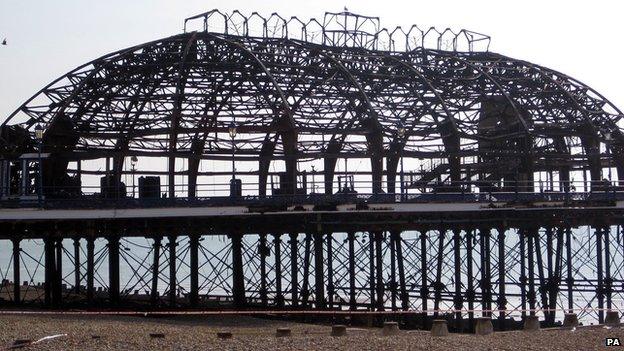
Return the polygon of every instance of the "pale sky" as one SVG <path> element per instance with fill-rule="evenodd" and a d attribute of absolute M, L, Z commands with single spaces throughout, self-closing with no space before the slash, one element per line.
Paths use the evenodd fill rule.
<path fill-rule="evenodd" d="M 351 12 L 381 17 L 382 26 L 389 27 L 417 24 L 422 28 L 434 25 L 440 28 L 467 29 L 492 35 L 491 51 L 537 63 L 563 72 L 593 87 L 620 108 L 624 108 L 624 92 L 620 82 L 624 75 L 624 56 L 622 16 L 624 7 L 619 1 L 544 1 L 526 0 L 521 2 L 476 0 L 468 1 L 360 1 L 344 0 L 340 2 L 324 0 L 307 1 L 289 0 L 275 0 L 253 1 L 246 0 L 210 1 L 188 0 L 116 0 L 96 1 L 74 0 L 0 0 L 0 39 L 7 37 L 8 46 L 0 46 L 0 122 L 23 102 L 51 81 L 78 66 L 107 53 L 130 46 L 180 33 L 186 17 L 216 8 L 226 11 L 238 9 L 245 13 L 256 11 L 268 15 L 274 11 L 287 18 L 294 15 L 301 18 L 322 17 L 324 11 L 341 11 L 345 5 Z"/>

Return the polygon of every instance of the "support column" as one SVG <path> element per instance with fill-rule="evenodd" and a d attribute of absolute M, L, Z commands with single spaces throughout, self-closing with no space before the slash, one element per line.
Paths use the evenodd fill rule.
<path fill-rule="evenodd" d="M 409 296 L 407 291 L 405 275 L 404 262 L 402 249 L 402 245 L 401 232 L 399 231 L 392 233 L 396 236 L 395 239 L 396 250 L 399 279 L 400 290 L 401 308 L 405 311 L 409 310 Z"/>
<path fill-rule="evenodd" d="M 519 228 L 519 235 L 520 253 L 519 257 L 520 261 L 520 280 L 521 298 L 522 316 L 522 320 L 524 320 L 526 316 L 527 297 L 526 288 L 527 279 L 526 274 L 526 253 L 525 248 L 526 228 Z"/>
<path fill-rule="evenodd" d="M 176 306 L 177 291 L 176 276 L 176 267 L 177 259 L 176 248 L 177 244 L 176 241 L 177 237 L 171 234 L 168 238 L 169 260 L 169 304 L 172 308 Z"/>
<path fill-rule="evenodd" d="M 267 233 L 261 233 L 259 239 L 259 245 L 260 267 L 260 295 L 261 303 L 264 308 L 268 307 L 268 300 L 267 281 L 266 262 L 267 254 L 269 250 L 267 246 Z"/>
<path fill-rule="evenodd" d="M 284 300 L 282 288 L 282 282 L 281 259 L 281 234 L 274 234 L 275 265 L 276 297 L 276 305 L 280 308 L 284 306 Z"/>
<path fill-rule="evenodd" d="M 527 247 L 528 251 L 527 255 L 528 269 L 528 282 L 529 290 L 527 294 L 527 298 L 529 303 L 530 313 L 531 317 L 536 315 L 535 308 L 536 310 L 536 295 L 534 281 L 534 262 L 535 258 L 534 254 L 533 237 L 536 230 L 529 229 L 527 233 Z"/>
<path fill-rule="evenodd" d="M 356 290 L 355 284 L 356 280 L 355 271 L 355 233 L 349 231 L 347 241 L 348 239 L 348 248 L 349 252 L 348 257 L 349 281 L 349 302 L 350 310 L 357 310 L 356 299 Z"/>
<path fill-rule="evenodd" d="M 56 267 L 55 253 L 54 248 L 54 239 L 47 237 L 44 240 L 44 251 L 45 259 L 44 257 L 45 265 L 44 269 L 45 271 L 44 294 L 44 303 L 46 307 L 50 307 L 52 303 L 52 290 L 53 290 Z"/>
<path fill-rule="evenodd" d="M 120 253 L 119 248 L 119 237 L 115 236 L 111 236 L 108 238 L 109 264 L 109 298 L 112 305 L 117 305 L 120 301 L 120 287 L 119 264 Z"/>
<path fill-rule="evenodd" d="M 298 270 L 299 268 L 297 263 L 298 261 L 298 233 L 290 233 L 290 256 L 291 268 L 290 266 L 291 274 L 291 293 L 292 305 L 293 309 L 297 308 L 299 304 L 298 297 Z"/>
<path fill-rule="evenodd" d="M 87 280 L 86 284 L 87 292 L 87 301 L 88 305 L 93 305 L 94 299 L 95 288 L 94 287 L 94 272 L 95 268 L 94 261 L 95 252 L 94 245 L 95 238 L 91 236 L 86 237 L 87 245 L 87 265 L 86 272 Z"/>
<path fill-rule="evenodd" d="M 322 234 L 318 233 L 314 233 L 314 248 L 315 270 L 315 287 L 316 309 L 323 309 L 326 307 L 325 300 L 325 286 L 324 288 L 325 280 L 324 276 L 323 251 L 323 239 Z"/>
<path fill-rule="evenodd" d="M 438 249 L 437 254 L 436 274 L 436 278 L 434 288 L 434 317 L 438 317 L 439 313 L 439 307 L 442 297 L 442 281 L 441 283 L 442 275 L 442 268 L 444 257 L 444 242 L 446 230 L 447 229 L 442 227 L 439 231 Z"/>
<path fill-rule="evenodd" d="M 474 308 L 475 292 L 474 285 L 473 262 L 473 253 L 474 229 L 470 228 L 467 229 L 466 242 L 466 248 L 467 252 L 466 256 L 467 262 L 467 285 L 466 298 L 468 302 L 468 309 L 469 329 L 472 330 L 474 323 Z"/>
<path fill-rule="evenodd" d="M 572 231 L 570 227 L 566 227 L 566 234 L 565 232 L 566 238 L 566 271 L 567 275 L 566 279 L 568 304 L 568 313 L 573 313 L 573 287 L 574 283 L 572 269 L 572 262 L 571 233 Z"/>
<path fill-rule="evenodd" d="M 604 261 L 605 273 L 604 290 L 606 297 L 607 308 L 609 311 L 612 307 L 612 280 L 611 275 L 610 240 L 610 227 L 604 227 L 604 247 L 605 263 Z"/>
<path fill-rule="evenodd" d="M 303 267 L 304 269 L 303 273 L 302 296 L 302 304 L 304 308 L 308 308 L 309 296 L 310 292 L 309 287 L 309 271 L 311 263 L 310 261 L 311 243 L 312 238 L 310 233 L 306 233 L 305 239 L 304 254 L 304 263 Z"/>
<path fill-rule="evenodd" d="M 506 292 L 505 288 L 506 284 L 506 268 L 505 259 L 506 255 L 505 250 L 505 233 L 506 229 L 502 226 L 498 227 L 498 273 L 499 277 L 498 286 L 498 304 L 499 314 L 498 318 L 499 322 L 499 326 L 501 330 L 505 330 L 506 301 Z"/>
<path fill-rule="evenodd" d="M 383 251 L 382 249 L 384 232 L 375 232 L 376 256 L 375 254 L 376 260 L 376 285 L 377 289 L 376 292 L 377 300 L 376 307 L 378 311 L 384 311 L 384 291 L 383 268 Z"/>
<path fill-rule="evenodd" d="M 55 257 L 56 263 L 55 277 L 53 280 L 54 284 L 53 291 L 53 304 L 56 306 L 60 306 L 62 303 L 62 282 L 63 277 L 62 272 L 63 272 L 62 267 L 63 249 L 62 238 L 56 239 L 55 247 L 56 253 Z"/>
<path fill-rule="evenodd" d="M 370 309 L 372 312 L 375 308 L 375 303 L 376 299 L 375 298 L 376 293 L 375 274 L 375 240 L 373 232 L 368 232 L 369 240 L 369 280 L 370 302 Z"/>
<path fill-rule="evenodd" d="M 231 235 L 232 245 L 232 268 L 233 266 L 232 277 L 233 302 L 235 308 L 243 308 L 246 304 L 243 263 L 242 254 L 242 234 L 235 233 Z"/>
<path fill-rule="evenodd" d="M 334 290 L 333 275 L 333 241 L 332 232 L 327 235 L 327 286 L 328 308 L 333 309 Z"/>
<path fill-rule="evenodd" d="M 80 237 L 76 237 L 74 240 L 74 292 L 79 295 L 81 288 L 81 274 L 80 276 L 81 271 L 80 254 Z"/>
<path fill-rule="evenodd" d="M 158 289 L 159 274 L 160 270 L 159 264 L 161 243 L 162 241 L 162 237 L 158 236 L 154 237 L 153 250 L 153 254 L 152 277 L 151 284 L 150 301 L 152 306 L 155 307 L 158 305 L 160 295 Z"/>
<path fill-rule="evenodd" d="M 482 299 L 482 308 L 485 312 L 482 313 L 483 316 L 491 317 L 491 304 L 492 300 L 491 289 L 491 281 L 490 260 L 491 256 L 490 241 L 490 228 L 481 228 L 479 231 L 480 239 L 481 267 L 481 277 Z"/>
<path fill-rule="evenodd" d="M 427 229 L 420 229 L 420 240 L 421 256 L 420 254 L 421 262 L 421 286 L 420 293 L 422 304 L 422 310 L 427 311 L 428 307 L 427 301 L 429 292 L 428 287 L 427 264 L 427 254 L 426 241 Z M 427 312 L 423 313 L 427 316 Z"/>
<path fill-rule="evenodd" d="M 599 324 L 604 324 L 604 291 L 603 286 L 604 282 L 603 278 L 603 259 L 602 240 L 603 228 L 599 227 L 595 229 L 596 239 L 596 251 L 597 273 L 597 285 L 596 289 L 598 305 L 598 314 Z"/>
<path fill-rule="evenodd" d="M 391 303 L 391 307 L 392 311 L 397 311 L 397 293 L 396 268 L 396 251 L 395 236 L 392 231 L 390 234 L 390 265 L 391 263 L 390 270 L 390 281 Z"/>
<path fill-rule="evenodd" d="M 192 308 L 197 308 L 199 304 L 199 265 L 198 261 L 199 247 L 199 241 L 200 237 L 196 234 L 189 235 L 190 273 L 190 284 L 189 303 Z"/>
<path fill-rule="evenodd" d="M 460 239 L 461 229 L 453 229 L 453 241 L 454 263 L 454 270 L 455 290 L 454 299 L 455 319 L 456 326 L 458 330 L 463 330 L 462 315 L 461 309 L 463 308 L 462 286 L 461 275 L 461 256 L 460 249 L 461 237 Z"/>
<path fill-rule="evenodd" d="M 13 248 L 13 256 L 12 254 L 13 262 L 13 279 L 14 283 L 13 288 L 13 302 L 17 305 L 21 304 L 21 294 L 20 289 L 21 285 L 20 268 L 21 270 L 20 259 L 20 244 L 21 238 L 16 238 L 12 240 Z"/>

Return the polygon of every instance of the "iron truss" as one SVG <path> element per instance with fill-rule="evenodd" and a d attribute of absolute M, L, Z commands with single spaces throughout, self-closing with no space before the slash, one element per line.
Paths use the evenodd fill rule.
<path fill-rule="evenodd" d="M 169 160 L 169 183 L 175 183 L 175 169 L 186 159 L 189 185 L 196 181 L 200 160 L 227 160 L 233 152 L 237 162 L 254 161 L 262 195 L 271 161 L 284 159 L 289 179 L 293 179 L 298 160 L 325 160 L 325 192 L 330 194 L 337 159 L 350 158 L 370 159 L 373 192 L 381 191 L 381 178 L 387 176 L 387 192 L 394 192 L 398 160 L 403 157 L 436 161 L 437 168 L 421 173 L 421 181 L 437 177 L 446 182 L 494 182 L 501 179 L 531 182 L 534 172 L 555 170 L 563 181 L 571 170 L 591 170 L 591 180 L 598 181 L 605 157 L 600 146 L 606 144 L 619 170 L 624 164 L 622 157 L 621 111 L 589 86 L 552 69 L 475 48 L 478 43 L 489 42 L 489 37 L 466 31 L 380 30 L 378 19 L 348 13 L 326 14 L 324 21 L 285 20 L 275 14 L 267 18 L 255 13 L 245 18 L 239 11 L 229 14 L 213 11 L 186 20 L 203 20 L 204 28 L 111 53 L 81 66 L 49 84 L 16 110 L 3 124 L 0 152 L 7 159 L 34 147 L 17 128 L 33 135 L 35 126 L 44 126 L 43 150 L 65 161 L 111 159 L 115 175 L 123 174 L 123 160 L 130 156 L 148 156 Z M 226 131 L 233 121 L 238 127 L 237 145 L 231 143 Z"/>

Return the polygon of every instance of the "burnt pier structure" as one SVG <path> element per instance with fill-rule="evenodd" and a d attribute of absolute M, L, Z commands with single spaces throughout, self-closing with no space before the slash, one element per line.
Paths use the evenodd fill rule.
<path fill-rule="evenodd" d="M 424 325 L 432 316 L 450 318 L 459 331 L 472 327 L 475 317 L 492 316 L 498 328 L 508 328 L 527 314 L 542 316 L 546 325 L 554 325 L 566 311 L 577 311 L 581 318 L 603 322 L 605 311 L 620 308 L 623 295 L 624 138 L 621 111 L 592 88 L 560 72 L 489 51 L 490 37 L 471 31 L 380 27 L 379 19 L 347 12 L 326 14 L 322 21 L 213 11 L 186 19 L 184 33 L 117 51 L 78 67 L 40 90 L 0 125 L 0 253 L 4 258 L 0 302 L 6 306 L 87 307 L 153 309 L 241 309 L 343 311 L 413 311 Z"/>

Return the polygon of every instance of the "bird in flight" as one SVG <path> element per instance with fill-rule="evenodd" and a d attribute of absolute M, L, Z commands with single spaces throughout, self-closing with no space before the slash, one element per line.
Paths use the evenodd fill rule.
<path fill-rule="evenodd" d="M 6 46 L 7 44 L 7 40 L 5 37 L 2 42 L 3 43 L 1 44 Z"/>

